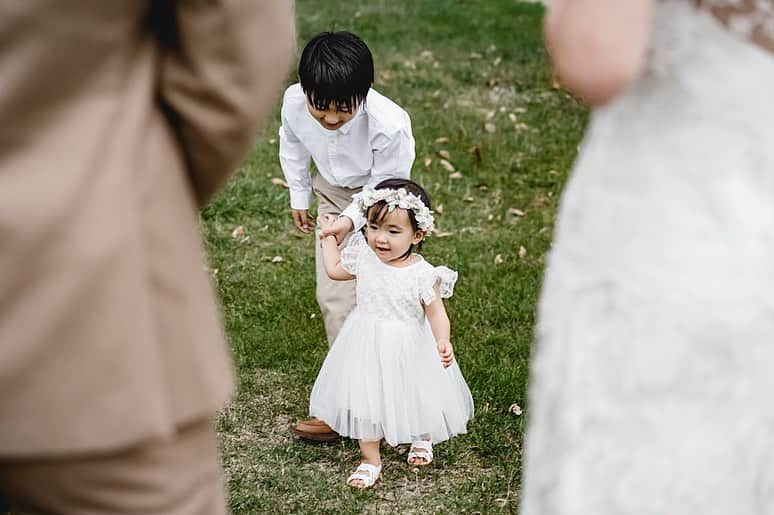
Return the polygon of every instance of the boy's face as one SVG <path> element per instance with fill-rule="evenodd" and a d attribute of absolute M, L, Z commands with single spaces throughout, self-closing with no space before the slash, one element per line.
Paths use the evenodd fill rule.
<path fill-rule="evenodd" d="M 310 113 L 325 129 L 332 130 L 336 130 L 353 118 L 357 111 L 357 107 L 353 106 L 351 110 L 337 110 L 332 102 L 325 110 L 318 110 L 309 102 L 307 102 L 307 107 Z"/>

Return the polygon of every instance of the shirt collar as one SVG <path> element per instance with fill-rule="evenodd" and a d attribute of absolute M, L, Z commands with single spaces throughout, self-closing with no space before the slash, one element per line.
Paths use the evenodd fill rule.
<path fill-rule="evenodd" d="M 363 101 L 357 110 L 354 117 L 336 130 L 337 131 L 345 135 L 349 133 L 353 126 L 355 121 L 366 112 L 366 103 L 367 102 Z"/>

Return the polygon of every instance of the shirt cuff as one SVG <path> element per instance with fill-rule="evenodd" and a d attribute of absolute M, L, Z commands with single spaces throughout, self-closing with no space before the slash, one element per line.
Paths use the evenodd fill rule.
<path fill-rule="evenodd" d="M 351 219 L 353 224 L 353 231 L 359 231 L 365 224 L 365 219 L 362 215 L 358 206 L 354 203 L 352 203 L 341 213 L 340 217 L 345 216 Z"/>
<path fill-rule="evenodd" d="M 290 190 L 290 201 L 291 209 L 302 210 L 308 210 L 311 205 L 311 191 L 307 190 Z"/>

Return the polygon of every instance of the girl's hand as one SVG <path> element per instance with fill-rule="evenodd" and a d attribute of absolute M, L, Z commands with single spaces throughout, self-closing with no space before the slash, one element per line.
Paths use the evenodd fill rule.
<path fill-rule="evenodd" d="M 442 339 L 437 342 L 437 347 L 439 354 L 441 358 L 442 365 L 446 368 L 452 364 L 454 360 L 453 349 L 452 345 L 450 341 L 446 339 Z"/>

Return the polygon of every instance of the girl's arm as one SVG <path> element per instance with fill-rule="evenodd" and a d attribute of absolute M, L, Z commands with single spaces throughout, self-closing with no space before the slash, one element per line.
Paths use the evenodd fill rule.
<path fill-rule="evenodd" d="M 435 292 L 435 299 L 429 303 L 423 305 L 426 316 L 429 322 L 434 336 L 436 340 L 438 349 L 443 366 L 447 367 L 451 365 L 453 361 L 453 348 L 450 341 L 450 322 L 440 295 L 439 285 L 437 282 L 433 288 Z"/>
<path fill-rule="evenodd" d="M 341 263 L 341 253 L 338 247 L 336 236 L 330 235 L 322 238 L 321 244 L 322 246 L 322 254 L 324 267 L 328 276 L 334 280 L 350 280 L 355 277 L 344 269 Z"/>
<path fill-rule="evenodd" d="M 544 33 L 546 44 L 556 72 L 562 84 L 585 101 L 593 105 L 605 104 L 620 93 L 636 79 L 640 73 L 648 46 L 654 0 L 552 0 L 545 21 Z"/>

